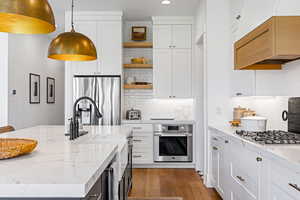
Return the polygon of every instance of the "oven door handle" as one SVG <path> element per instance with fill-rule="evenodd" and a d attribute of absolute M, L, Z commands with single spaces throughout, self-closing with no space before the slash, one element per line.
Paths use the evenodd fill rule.
<path fill-rule="evenodd" d="M 159 133 L 155 133 L 154 136 L 165 137 L 192 137 L 192 134 L 190 133 L 174 134 L 167 134 Z"/>

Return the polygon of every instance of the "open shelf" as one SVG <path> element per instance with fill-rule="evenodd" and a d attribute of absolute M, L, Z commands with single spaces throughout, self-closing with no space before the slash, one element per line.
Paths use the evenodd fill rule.
<path fill-rule="evenodd" d="M 126 48 L 153 48 L 153 43 L 151 42 L 125 42 L 124 44 L 123 42 L 123 47 Z"/>
<path fill-rule="evenodd" d="M 153 85 L 151 84 L 145 85 L 141 85 L 129 84 L 125 84 L 124 87 L 124 89 L 152 89 L 153 87 Z"/>
<path fill-rule="evenodd" d="M 146 69 L 152 68 L 154 66 L 151 64 L 124 64 L 123 67 L 126 68 L 133 69 L 137 68 Z"/>

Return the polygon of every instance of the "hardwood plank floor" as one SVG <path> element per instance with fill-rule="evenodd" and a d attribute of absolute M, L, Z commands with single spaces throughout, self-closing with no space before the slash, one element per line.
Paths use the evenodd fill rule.
<path fill-rule="evenodd" d="M 183 200 L 221 200 L 221 197 L 213 189 L 209 189 L 205 187 L 199 175 L 192 169 L 133 169 L 133 187 L 129 197 L 183 197 Z"/>

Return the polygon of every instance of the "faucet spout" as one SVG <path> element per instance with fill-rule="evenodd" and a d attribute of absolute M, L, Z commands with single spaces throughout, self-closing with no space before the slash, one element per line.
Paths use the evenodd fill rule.
<path fill-rule="evenodd" d="M 76 100 L 73 107 L 73 118 L 75 121 L 77 117 L 76 114 L 76 108 L 78 103 L 83 100 L 87 100 L 91 102 L 95 109 L 96 115 L 96 117 L 101 118 L 102 118 L 103 115 L 100 112 L 94 100 L 89 97 L 83 96 L 85 97 L 81 97 Z"/>
<path fill-rule="evenodd" d="M 91 102 L 93 105 L 95 109 L 95 113 L 97 118 L 102 118 L 103 116 L 100 112 L 94 100 L 89 97 L 84 96 L 76 100 L 73 106 L 73 117 L 70 124 L 70 140 L 73 140 L 79 137 L 80 135 L 79 130 L 79 126 L 77 117 L 78 117 L 76 112 L 76 108 L 79 102 L 83 100 L 87 100 Z"/>

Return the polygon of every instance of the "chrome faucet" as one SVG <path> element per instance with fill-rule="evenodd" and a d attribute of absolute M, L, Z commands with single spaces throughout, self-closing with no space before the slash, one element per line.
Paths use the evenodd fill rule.
<path fill-rule="evenodd" d="M 70 127 L 70 140 L 73 140 L 81 136 L 80 132 L 79 131 L 79 124 L 77 112 L 76 110 L 77 106 L 78 103 L 83 100 L 87 100 L 91 102 L 95 109 L 95 113 L 97 118 L 102 118 L 103 115 L 100 112 L 96 104 L 92 98 L 84 96 L 86 97 L 82 97 L 76 100 L 73 106 L 73 118 L 71 118 Z"/>

